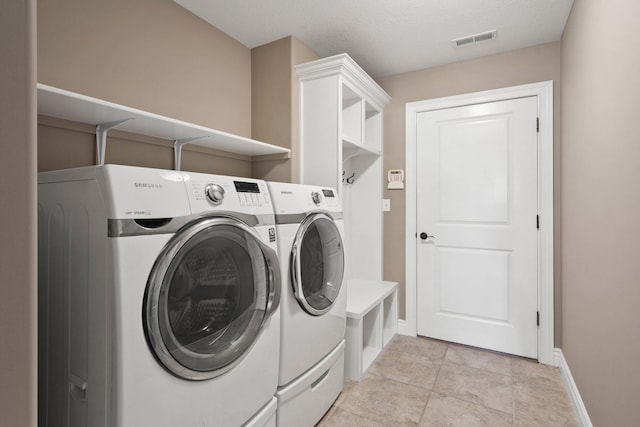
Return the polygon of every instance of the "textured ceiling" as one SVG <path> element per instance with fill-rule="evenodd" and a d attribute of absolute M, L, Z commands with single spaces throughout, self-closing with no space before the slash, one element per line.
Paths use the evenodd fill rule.
<path fill-rule="evenodd" d="M 346 52 L 366 71 L 374 77 L 396 74 L 559 40 L 574 0 L 235 0 L 231 1 L 213 0 L 174 0 L 179 4 L 245 45 L 251 48 L 291 35 L 295 36 L 322 57 Z M 497 29 L 497 39 L 455 49 L 452 43 L 452 39 Z"/>

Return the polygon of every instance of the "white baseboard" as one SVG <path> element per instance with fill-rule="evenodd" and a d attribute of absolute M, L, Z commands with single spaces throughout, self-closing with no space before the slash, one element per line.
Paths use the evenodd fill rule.
<path fill-rule="evenodd" d="M 559 367 L 564 381 L 569 393 L 571 399 L 574 405 L 581 426 L 586 427 L 593 427 L 588 414 L 568 365 L 563 353 L 561 349 L 555 347 L 554 352 L 555 365 Z"/>
<path fill-rule="evenodd" d="M 407 335 L 406 330 L 406 320 L 402 319 L 398 319 L 398 328 L 397 333 L 400 335 Z"/>

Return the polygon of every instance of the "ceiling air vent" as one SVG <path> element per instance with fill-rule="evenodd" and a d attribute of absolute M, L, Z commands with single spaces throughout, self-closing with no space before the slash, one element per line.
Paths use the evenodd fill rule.
<path fill-rule="evenodd" d="M 452 40 L 453 45 L 456 47 L 460 47 L 466 45 L 477 43 L 482 41 L 491 40 L 496 38 L 496 30 L 486 32 L 467 36 Z"/>

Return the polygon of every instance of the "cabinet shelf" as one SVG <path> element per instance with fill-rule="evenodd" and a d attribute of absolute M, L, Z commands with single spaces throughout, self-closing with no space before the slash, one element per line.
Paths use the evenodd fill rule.
<path fill-rule="evenodd" d="M 379 157 L 381 154 L 380 150 L 375 149 L 352 141 L 346 138 L 342 138 L 342 143 L 343 161 L 347 160 L 353 157 L 360 156 L 374 156 Z"/>
<path fill-rule="evenodd" d="M 221 131 L 163 116 L 57 88 L 42 84 L 37 84 L 38 114 L 67 120 L 95 125 L 125 121 L 117 125 L 118 130 L 164 139 L 182 142 L 248 156 L 256 156 L 280 154 L 285 158 L 290 157 L 290 150 L 285 148 Z"/>

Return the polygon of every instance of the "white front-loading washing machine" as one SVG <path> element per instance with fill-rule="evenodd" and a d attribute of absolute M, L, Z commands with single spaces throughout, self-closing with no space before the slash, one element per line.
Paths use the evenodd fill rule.
<path fill-rule="evenodd" d="M 343 241 L 344 228 L 341 203 L 335 189 L 304 185 L 269 182 L 269 189 L 273 203 L 277 227 L 278 247 L 282 277 L 281 322 L 281 342 L 277 418 L 279 426 L 313 426 L 331 406 L 343 388 L 344 353 L 344 340 L 346 324 L 346 288 L 343 284 L 345 260 Z"/>
<path fill-rule="evenodd" d="M 273 211 L 265 182 L 257 180 L 114 165 L 106 165 L 39 174 L 39 301 L 40 426 L 141 427 L 169 427 L 256 426 L 275 425 L 275 415 L 280 326 L 280 280 Z"/>

